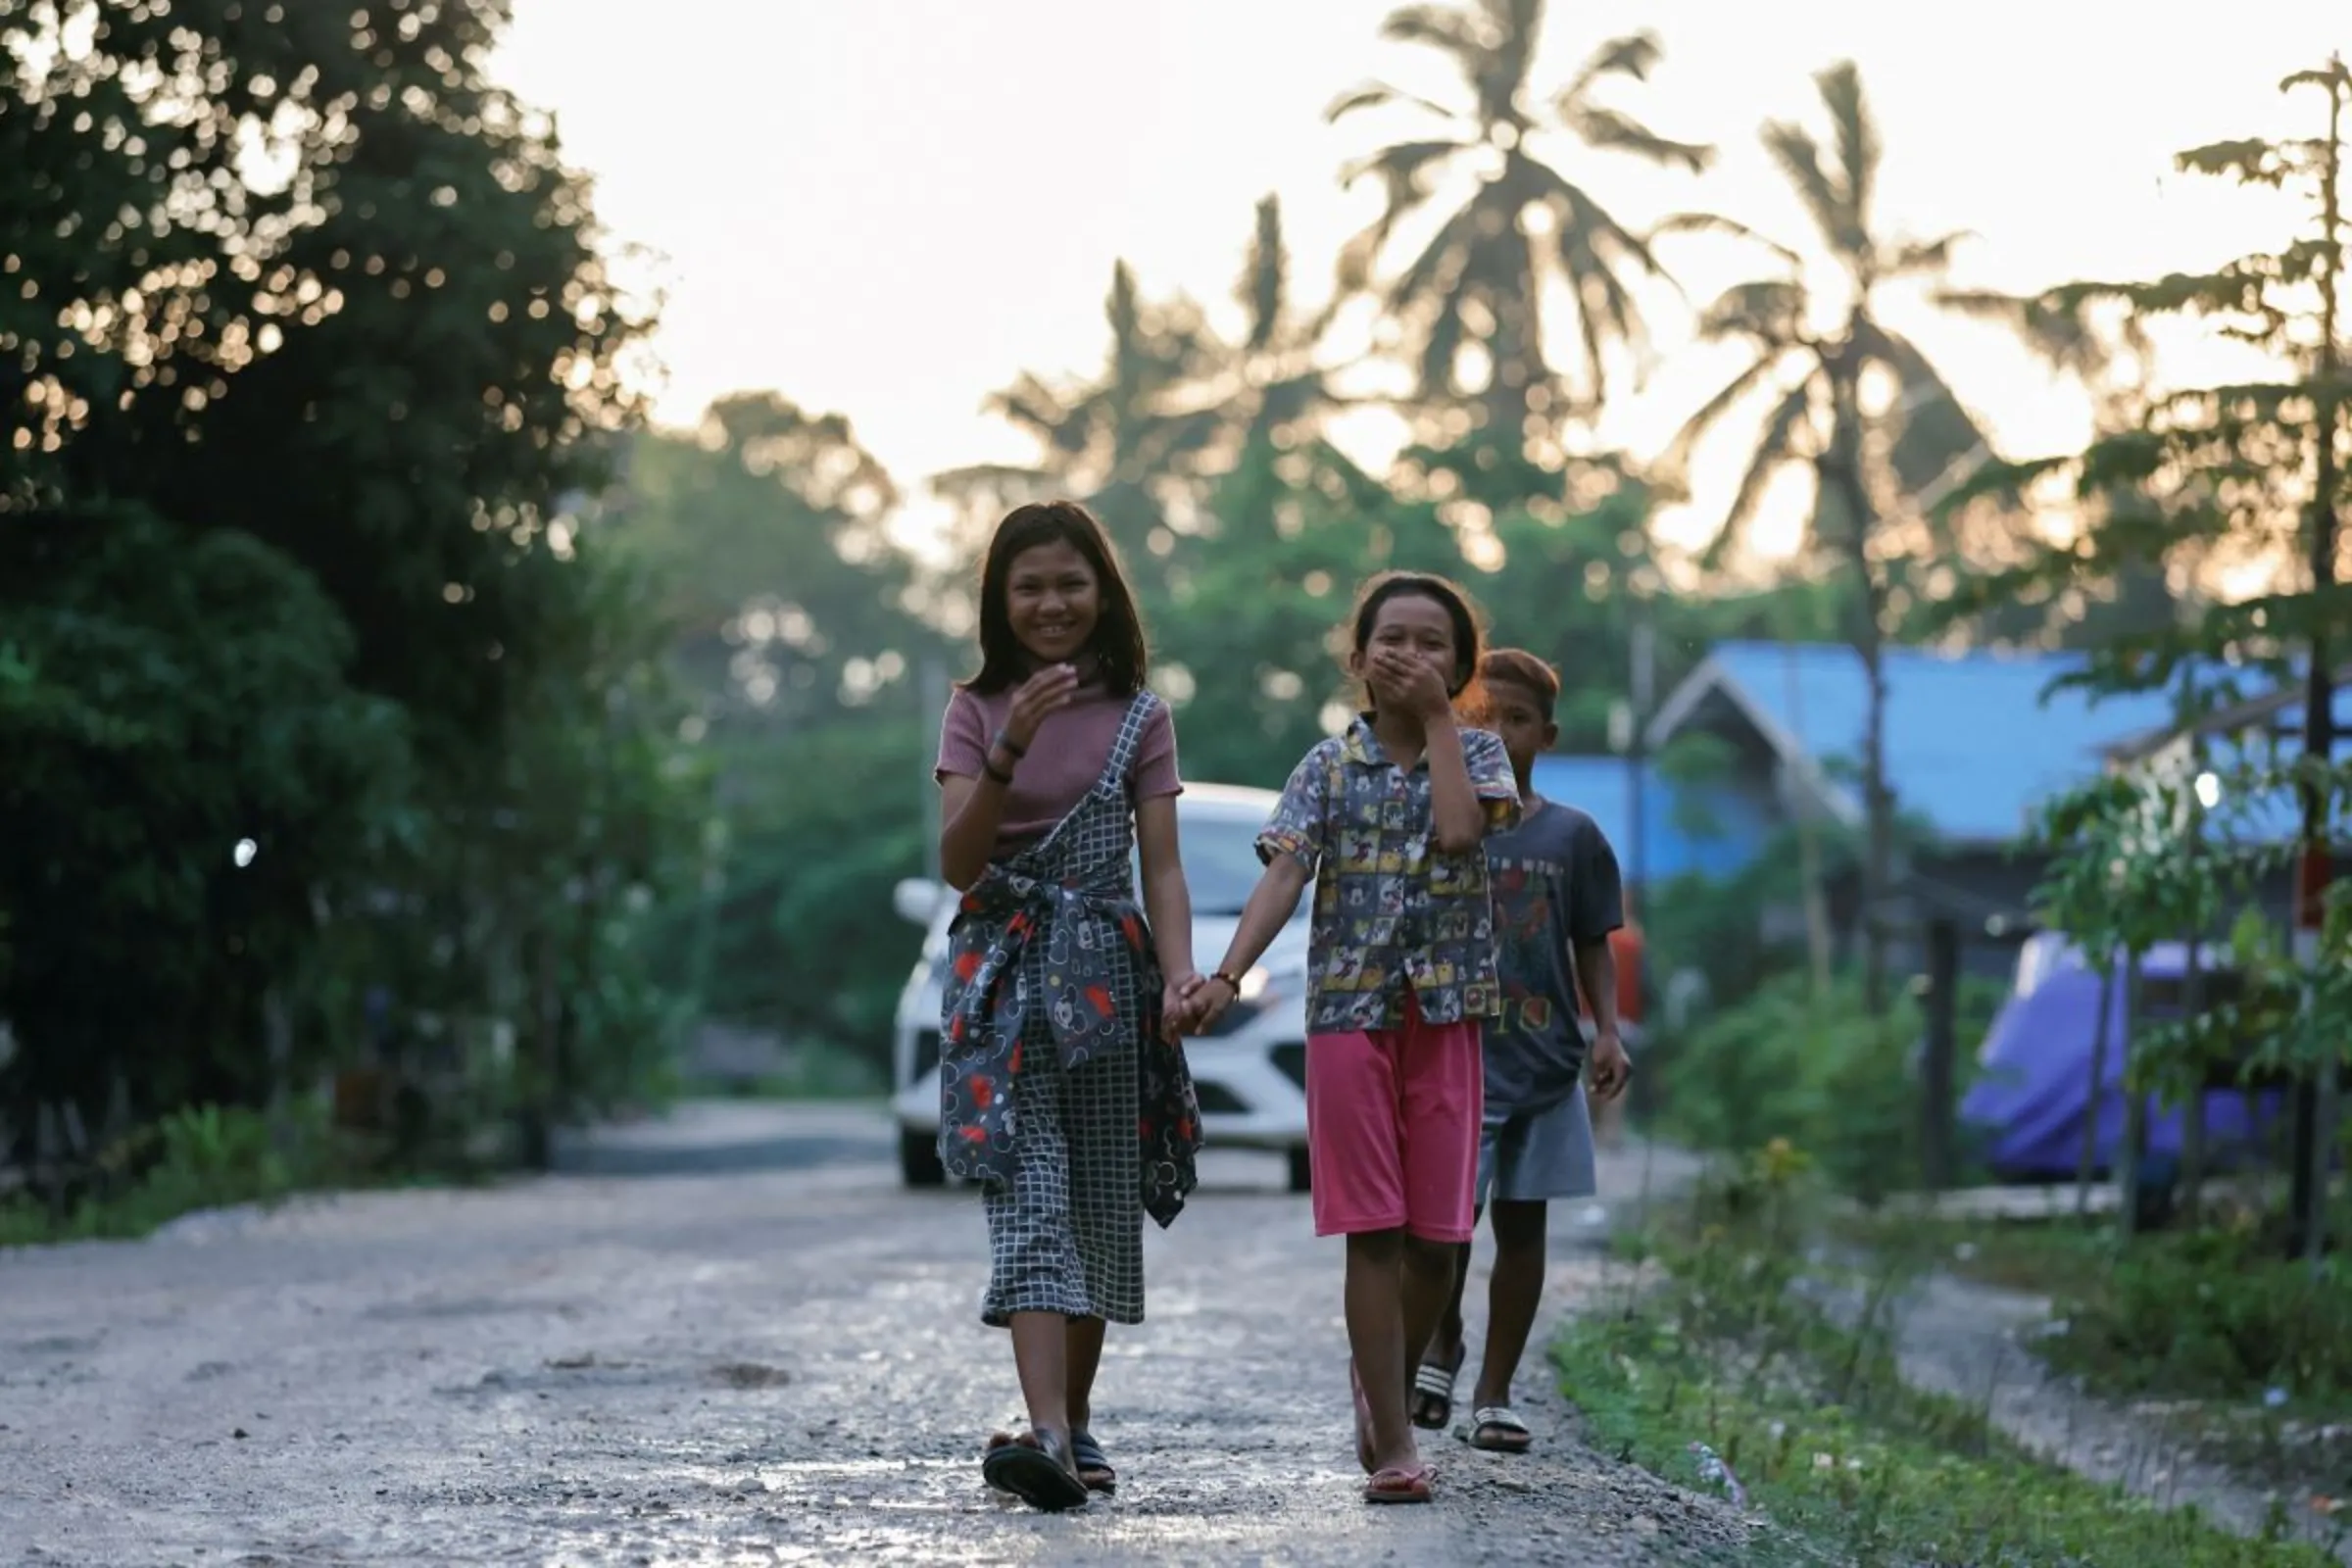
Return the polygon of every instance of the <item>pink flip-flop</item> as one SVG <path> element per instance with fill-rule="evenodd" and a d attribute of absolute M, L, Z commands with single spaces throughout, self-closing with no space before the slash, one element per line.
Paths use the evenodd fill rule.
<path fill-rule="evenodd" d="M 1434 1468 L 1426 1464 L 1409 1467 L 1396 1467 L 1380 1470 L 1371 1477 L 1364 1490 L 1364 1501 L 1373 1504 L 1419 1504 L 1433 1501 Z"/>

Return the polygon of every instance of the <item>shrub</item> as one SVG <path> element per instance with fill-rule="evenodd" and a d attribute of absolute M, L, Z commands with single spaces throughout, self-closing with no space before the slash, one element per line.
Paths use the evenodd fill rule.
<path fill-rule="evenodd" d="M 1798 973 L 1770 980 L 1747 1000 L 1714 1014 L 1680 1038 L 1673 1048 L 1669 1133 L 1701 1151 L 1746 1155 L 1781 1138 L 1807 1152 L 1832 1185 L 1868 1201 L 1916 1181 L 1922 1097 L 1916 1063 L 1925 1026 L 1918 1005 L 1907 996 L 1876 1020 L 1862 1006 L 1858 982 L 1841 977 L 1817 1001 L 1807 978 Z M 1985 988 L 1963 988 L 1957 1028 L 1963 1044 L 1982 1035 L 1992 1011 Z M 1963 1048 L 1955 1094 L 1963 1093 L 1974 1054 Z"/>

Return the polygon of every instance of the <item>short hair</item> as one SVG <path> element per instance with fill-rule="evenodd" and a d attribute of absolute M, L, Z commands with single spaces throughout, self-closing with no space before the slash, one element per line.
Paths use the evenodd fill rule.
<path fill-rule="evenodd" d="M 1457 703 L 1472 700 L 1482 657 L 1483 634 L 1477 606 L 1466 590 L 1450 579 L 1435 573 L 1388 569 L 1373 576 L 1360 585 L 1348 625 L 1348 642 L 1356 656 L 1366 653 L 1382 606 L 1394 598 L 1418 597 L 1437 603 L 1446 612 L 1451 625 L 1456 666 L 1449 694 Z"/>
<path fill-rule="evenodd" d="M 1535 697 L 1546 720 L 1551 720 L 1561 687 L 1559 676 L 1553 667 L 1536 655 L 1522 649 L 1505 648 L 1493 650 L 1484 655 L 1479 667 L 1480 681 L 1487 686 L 1502 683 L 1522 689 Z"/>

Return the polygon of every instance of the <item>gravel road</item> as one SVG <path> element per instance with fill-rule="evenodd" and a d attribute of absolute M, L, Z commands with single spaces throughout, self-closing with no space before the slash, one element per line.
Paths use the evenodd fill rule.
<path fill-rule="evenodd" d="M 588 1171 L 477 1191 L 357 1195 L 296 1203 L 265 1215 L 200 1216 L 145 1243 L 0 1252 L 0 1562 L 121 1568 L 154 1565 L 975 1563 L 1737 1563 L 1751 1527 L 1723 1500 L 1690 1494 L 1576 1446 L 1562 1401 L 1546 1388 L 1526 1401 L 1543 1447 L 1515 1461 L 1439 1440 L 1440 1502 L 1418 1510 L 1366 1508 L 1350 1454 L 1337 1246 L 1313 1240 L 1304 1200 L 1281 1194 L 1277 1161 L 1212 1153 L 1192 1210 L 1150 1244 L 1152 1322 L 1111 1340 L 1095 1427 L 1123 1474 L 1119 1497 L 1069 1516 L 1042 1517 L 988 1494 L 977 1477 L 981 1439 L 1019 1407 L 1004 1339 L 976 1323 L 986 1248 L 974 1197 L 899 1190 L 878 1117 L 763 1108 L 613 1138 L 578 1155 Z M 1605 1271 L 1588 1216 L 1560 1213 L 1552 1304 L 1597 1290 Z M 1638 1156 L 1611 1156 L 1604 1190 L 1626 1192 L 1642 1180 Z"/>

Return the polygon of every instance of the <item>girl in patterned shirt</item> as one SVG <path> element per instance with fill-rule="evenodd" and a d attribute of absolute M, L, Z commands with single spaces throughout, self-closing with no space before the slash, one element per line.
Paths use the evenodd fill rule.
<path fill-rule="evenodd" d="M 1215 1020 L 1313 881 L 1306 1085 L 1315 1232 L 1347 1237 L 1345 1311 L 1351 1350 L 1357 1448 L 1370 1502 L 1428 1502 L 1435 1473 L 1420 1460 L 1406 1403 L 1412 1369 L 1449 1296 L 1455 1248 L 1470 1238 L 1482 1110 L 1481 1022 L 1500 1007 L 1484 836 L 1516 822 L 1520 798 L 1499 737 L 1460 724 L 1455 711 L 1480 665 L 1480 629 L 1467 594 L 1441 576 L 1388 572 L 1364 585 L 1349 624 L 1348 671 L 1364 685 L 1369 704 L 1343 734 L 1319 743 L 1296 768 L 1257 846 L 1266 867 L 1220 966 L 1197 991 L 1202 1027 Z"/>

